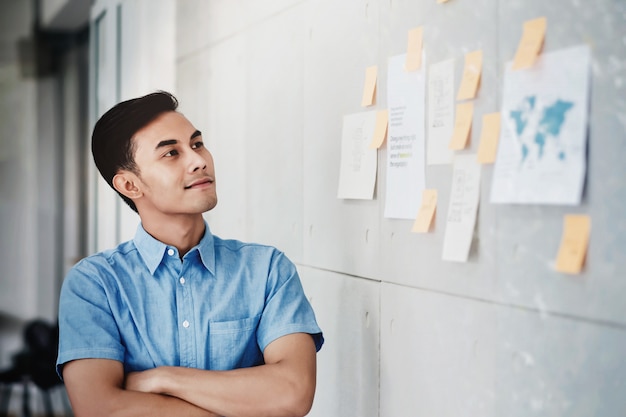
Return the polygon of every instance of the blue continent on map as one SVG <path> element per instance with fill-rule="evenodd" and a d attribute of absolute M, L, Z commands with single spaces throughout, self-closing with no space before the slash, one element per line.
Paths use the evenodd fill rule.
<path fill-rule="evenodd" d="M 535 137 L 535 142 L 538 146 L 539 158 L 543 157 L 543 152 L 546 141 L 546 136 L 558 137 L 564 122 L 566 113 L 573 107 L 573 103 L 560 100 L 557 100 L 554 104 L 544 109 L 541 120 L 539 122 L 539 127 Z M 559 159 L 564 159 L 565 155 L 563 151 L 559 151 Z"/>
<path fill-rule="evenodd" d="M 533 142 L 537 149 L 537 156 L 539 161 L 544 155 L 545 146 L 548 139 L 557 141 L 557 147 L 561 148 L 557 156 L 561 160 L 565 159 L 565 153 L 559 143 L 559 138 L 565 119 L 567 112 L 571 110 L 575 103 L 564 101 L 559 99 L 550 106 L 540 108 L 535 106 L 537 103 L 536 96 L 525 97 L 516 110 L 511 110 L 509 114 L 515 126 L 515 130 L 521 149 L 521 163 L 525 161 L 530 153 Z M 533 134 L 532 130 L 534 130 L 534 138 L 531 140 L 525 133 Z M 536 112 L 541 112 L 538 116 L 538 123 L 535 116 Z M 533 126 L 529 128 L 529 122 Z M 527 128 L 532 131 L 526 132 Z M 535 121 L 533 124 L 531 118 Z"/>
<path fill-rule="evenodd" d="M 529 114 L 534 110 L 535 105 L 536 97 L 532 96 L 524 99 L 523 103 L 518 110 L 514 110 L 510 112 L 510 117 L 514 120 L 516 127 L 516 132 L 519 137 L 523 133 L 528 121 Z"/>

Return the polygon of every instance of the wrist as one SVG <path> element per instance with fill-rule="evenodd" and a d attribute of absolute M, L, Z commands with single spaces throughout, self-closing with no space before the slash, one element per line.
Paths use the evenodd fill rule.
<path fill-rule="evenodd" d="M 154 392 L 162 394 L 172 395 L 173 387 L 171 383 L 174 376 L 172 371 L 176 368 L 165 366 L 163 367 L 159 367 L 154 369 L 154 374 L 152 380 Z"/>

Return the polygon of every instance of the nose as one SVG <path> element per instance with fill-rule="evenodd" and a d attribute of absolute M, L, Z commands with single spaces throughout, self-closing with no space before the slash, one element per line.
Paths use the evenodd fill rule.
<path fill-rule="evenodd" d="M 205 171 L 207 167 L 207 162 L 203 155 L 193 150 L 190 151 L 189 170 L 191 172 L 195 172 L 199 170 Z"/>

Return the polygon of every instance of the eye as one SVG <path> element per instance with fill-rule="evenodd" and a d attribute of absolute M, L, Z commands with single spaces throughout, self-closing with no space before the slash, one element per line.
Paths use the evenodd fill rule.
<path fill-rule="evenodd" d="M 165 157 L 169 157 L 178 155 L 178 151 L 173 149 L 174 150 L 171 150 L 165 154 L 164 155 Z"/>
<path fill-rule="evenodd" d="M 204 145 L 202 141 L 198 141 L 194 143 L 193 142 L 192 147 L 194 149 L 198 149 L 204 147 Z"/>

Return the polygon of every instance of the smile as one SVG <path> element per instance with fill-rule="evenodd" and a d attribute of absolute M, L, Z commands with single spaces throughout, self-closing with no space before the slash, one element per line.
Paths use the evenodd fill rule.
<path fill-rule="evenodd" d="M 203 188 L 211 185 L 215 182 L 212 178 L 208 177 L 204 177 L 194 181 L 190 184 L 184 187 L 184 189 L 201 188 Z"/>

